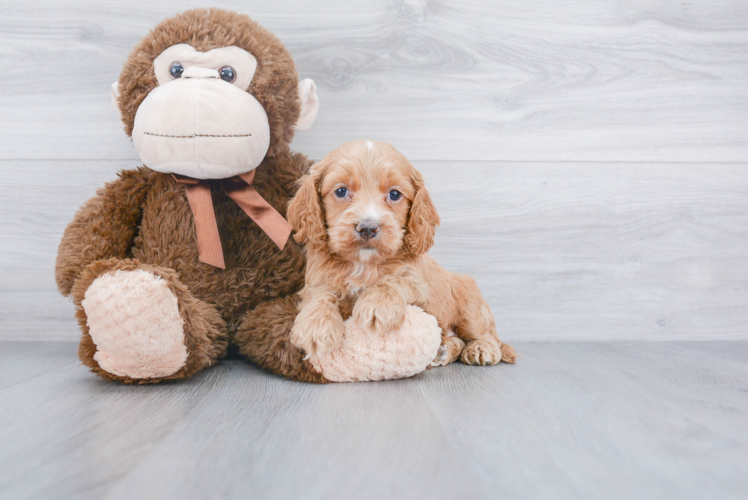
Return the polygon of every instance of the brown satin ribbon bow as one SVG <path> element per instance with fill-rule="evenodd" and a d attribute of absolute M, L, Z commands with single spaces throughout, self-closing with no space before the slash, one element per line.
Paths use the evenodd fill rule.
<path fill-rule="evenodd" d="M 195 221 L 199 254 L 200 261 L 225 270 L 224 257 L 211 196 L 210 180 L 200 180 L 176 174 L 172 174 L 177 183 L 184 185 L 188 201 Z M 291 225 L 251 186 L 256 172 L 252 171 L 219 181 L 223 190 L 271 239 L 282 251 L 292 230 Z"/>

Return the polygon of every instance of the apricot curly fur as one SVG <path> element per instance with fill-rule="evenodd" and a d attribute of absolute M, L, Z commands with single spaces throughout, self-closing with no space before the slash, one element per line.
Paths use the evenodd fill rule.
<path fill-rule="evenodd" d="M 340 346 L 344 336 L 335 328 L 340 322 L 340 299 L 358 293 L 351 313 L 356 324 L 373 334 L 380 335 L 397 328 L 403 323 L 407 304 L 417 305 L 436 318 L 444 336 L 448 339 L 452 331 L 460 340 L 445 340 L 442 346 L 449 351 L 439 360 L 442 365 L 460 358 L 465 364 L 492 365 L 500 362 L 513 363 L 516 357 L 514 349 L 499 340 L 493 315 L 473 278 L 447 271 L 428 256 L 440 218 L 427 190 L 422 176 L 407 159 L 390 144 L 362 139 L 342 145 L 313 167 L 304 178 L 302 187 L 289 205 L 289 220 L 297 231 L 296 238 L 307 243 L 307 263 L 304 288 L 300 292 L 299 312 L 291 331 L 291 341 L 301 349 L 320 356 Z M 376 226 L 376 236 L 361 236 L 358 226 L 365 219 Z M 324 241 L 316 237 L 321 231 L 327 236 Z M 340 186 L 345 187 L 344 195 L 336 194 Z M 392 191 L 400 192 L 396 199 L 391 198 Z"/>

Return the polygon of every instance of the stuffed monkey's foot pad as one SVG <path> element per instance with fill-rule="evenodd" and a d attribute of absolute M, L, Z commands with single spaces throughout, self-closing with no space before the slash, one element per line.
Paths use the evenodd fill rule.
<path fill-rule="evenodd" d="M 437 354 L 441 341 L 441 330 L 435 317 L 426 313 L 418 307 L 410 305 L 406 307 L 405 318 L 400 328 L 381 334 L 370 334 L 362 329 L 350 317 L 345 323 L 345 333 L 341 346 L 323 357 L 311 357 L 311 363 L 328 380 L 335 382 L 370 381 L 386 380 L 410 377 L 427 369 Z"/>
<path fill-rule="evenodd" d="M 86 315 L 90 335 L 97 348 L 94 358 L 102 369 L 115 375 L 137 379 L 166 377 L 175 373 L 185 364 L 188 354 L 185 344 L 184 322 L 179 313 L 178 301 L 163 278 L 144 270 L 123 271 L 118 270 L 98 277 L 86 291 L 82 306 Z"/>

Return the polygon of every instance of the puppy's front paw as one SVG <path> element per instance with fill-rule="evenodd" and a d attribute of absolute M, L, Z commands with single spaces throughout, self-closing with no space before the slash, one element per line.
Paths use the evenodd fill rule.
<path fill-rule="evenodd" d="M 344 334 L 345 328 L 343 320 L 339 313 L 331 314 L 323 314 L 318 311 L 311 311 L 307 314 L 303 310 L 297 317 L 291 332 L 291 342 L 306 353 L 306 359 L 313 355 L 319 357 L 323 356 L 336 348 L 341 344 Z"/>
<path fill-rule="evenodd" d="M 462 352 L 461 361 L 466 364 L 473 365 L 494 365 L 499 363 L 502 357 L 501 348 L 501 344 L 497 341 L 482 339 L 478 339 L 469 342 Z"/>
<path fill-rule="evenodd" d="M 376 288 L 372 288 L 363 294 L 356 303 L 353 309 L 352 316 L 357 324 L 365 330 L 371 333 L 381 334 L 400 327 L 404 321 L 406 309 L 406 303 L 399 294 L 389 294 Z"/>

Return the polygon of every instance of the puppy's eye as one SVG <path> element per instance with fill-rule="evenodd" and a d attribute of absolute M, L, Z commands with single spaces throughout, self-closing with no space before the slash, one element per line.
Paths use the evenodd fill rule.
<path fill-rule="evenodd" d="M 397 201 L 402 197 L 402 193 L 394 189 L 389 192 L 389 199 L 392 201 Z"/>
<path fill-rule="evenodd" d="M 338 188 L 334 191 L 335 195 L 339 198 L 344 198 L 346 197 L 348 193 L 348 189 L 344 187 L 339 187 L 341 188 Z"/>
<path fill-rule="evenodd" d="M 183 72 L 184 72 L 184 68 L 181 64 L 180 62 L 173 62 L 170 66 L 170 75 L 172 79 L 176 79 L 181 77 Z"/>

